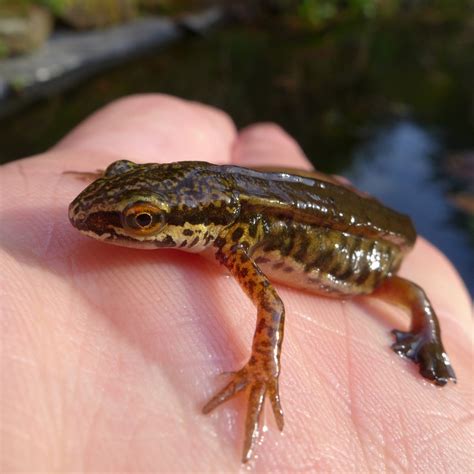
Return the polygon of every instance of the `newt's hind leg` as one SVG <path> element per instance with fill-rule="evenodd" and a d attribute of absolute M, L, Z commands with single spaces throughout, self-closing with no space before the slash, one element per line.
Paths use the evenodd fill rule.
<path fill-rule="evenodd" d="M 408 357 L 420 366 L 421 375 L 440 386 L 445 385 L 449 379 L 456 383 L 456 377 L 441 340 L 439 322 L 433 308 L 424 291 L 418 285 L 397 276 L 386 279 L 381 286 L 376 289 L 372 295 L 407 309 L 411 314 L 412 318 L 410 330 L 406 331 L 393 330 L 396 340 L 392 347 L 399 355 Z"/>

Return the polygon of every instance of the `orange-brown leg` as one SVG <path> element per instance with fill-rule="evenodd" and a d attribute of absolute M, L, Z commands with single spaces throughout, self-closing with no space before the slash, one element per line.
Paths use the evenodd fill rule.
<path fill-rule="evenodd" d="M 456 377 L 442 343 L 438 319 L 431 304 L 423 290 L 418 285 L 397 276 L 386 279 L 383 284 L 374 291 L 373 295 L 408 310 L 412 316 L 410 331 L 393 330 L 396 340 L 392 347 L 399 355 L 408 357 L 420 366 L 420 374 L 441 387 L 450 379 L 456 382 Z"/>
<path fill-rule="evenodd" d="M 203 408 L 203 413 L 208 413 L 219 405 L 228 400 L 241 391 L 247 391 L 248 404 L 245 428 L 245 437 L 242 462 L 246 462 L 250 459 L 258 434 L 259 422 L 266 396 L 269 397 L 279 430 L 283 430 L 283 414 L 280 402 L 278 380 L 280 369 L 280 357 L 284 328 L 284 307 L 280 298 L 264 274 L 249 256 L 244 248 L 230 241 L 219 248 L 216 254 L 218 260 L 227 267 L 257 307 L 257 322 L 253 340 L 251 357 L 244 367 L 233 374 L 231 382 L 214 396 Z"/>

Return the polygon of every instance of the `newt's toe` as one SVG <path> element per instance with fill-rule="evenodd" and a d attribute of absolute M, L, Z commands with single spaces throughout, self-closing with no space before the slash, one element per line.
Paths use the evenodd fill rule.
<path fill-rule="evenodd" d="M 262 367 L 248 364 L 239 371 L 233 373 L 231 381 L 208 402 L 203 408 L 203 413 L 207 414 L 221 404 L 232 398 L 239 392 L 245 390 L 248 396 L 248 402 L 245 427 L 245 435 L 242 462 L 245 463 L 252 457 L 254 447 L 258 438 L 261 416 L 266 395 L 270 399 L 271 405 L 279 429 L 282 430 L 284 424 L 283 412 L 281 406 L 278 387 L 278 376 L 262 371 Z"/>

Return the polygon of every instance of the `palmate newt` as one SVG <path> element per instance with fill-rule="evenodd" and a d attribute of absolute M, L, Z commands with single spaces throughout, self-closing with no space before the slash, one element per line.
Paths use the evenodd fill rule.
<path fill-rule="evenodd" d="M 440 386 L 457 379 L 442 343 L 438 319 L 424 291 L 414 283 L 395 275 L 403 258 L 414 245 L 416 233 L 409 218 L 386 207 L 377 201 L 328 176 L 302 171 L 251 169 L 228 165 L 221 166 L 203 162 L 180 162 L 164 164 L 137 164 L 123 159 L 113 163 L 69 205 L 69 218 L 73 226 L 86 235 L 110 243 L 147 249 L 170 248 L 197 253 L 210 253 L 228 269 L 257 308 L 257 320 L 250 358 L 244 366 L 232 375 L 230 382 L 204 406 L 203 412 L 208 413 L 241 391 L 246 393 L 248 400 L 242 461 L 247 462 L 252 455 L 258 434 L 259 422 L 265 399 L 269 399 L 279 430 L 283 429 L 284 421 L 279 392 L 280 359 L 284 332 L 285 308 L 271 281 L 276 281 L 331 297 L 344 298 L 369 294 L 405 308 L 411 315 L 411 328 L 407 332 L 394 330 L 395 342 L 392 346 L 395 352 L 418 363 L 421 375 Z"/>

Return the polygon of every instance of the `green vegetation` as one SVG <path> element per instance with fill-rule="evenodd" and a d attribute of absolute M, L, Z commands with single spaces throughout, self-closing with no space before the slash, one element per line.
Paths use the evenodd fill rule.
<path fill-rule="evenodd" d="M 295 12 L 305 23 L 316 27 L 320 27 L 334 20 L 351 18 L 356 19 L 369 19 L 386 18 L 397 14 L 422 12 L 430 20 L 442 19 L 447 20 L 455 16 L 472 11 L 473 5 L 471 0 L 411 0 L 405 1 L 399 0 L 298 0 L 283 2 L 287 5 L 283 10 L 290 14 Z"/>
<path fill-rule="evenodd" d="M 277 11 L 281 14 L 298 17 L 304 23 L 313 27 L 319 28 L 338 19 L 354 18 L 365 19 L 372 19 L 391 16 L 402 12 L 430 9 L 432 18 L 448 18 L 461 12 L 472 11 L 473 5 L 471 0 L 246 0 L 228 2 L 227 6 L 233 3 L 240 3 L 251 12 L 257 9 L 264 13 L 270 11 Z M 173 14 L 180 11 L 206 7 L 212 2 L 208 0 L 136 0 L 141 9 L 155 11 L 164 14 Z M 59 14 L 65 10 L 72 0 L 0 0 L 1 4 L 26 5 L 40 5 L 48 9 L 55 14 Z M 226 2 L 215 0 L 216 4 L 225 5 Z"/>
<path fill-rule="evenodd" d="M 36 5 L 44 7 L 51 11 L 52 13 L 56 14 L 62 11 L 69 2 L 71 0 L 0 0 L 0 7 L 5 8 L 5 9 L 14 7 L 16 11 L 26 8 L 33 5 Z"/>
<path fill-rule="evenodd" d="M 66 7 L 70 0 L 33 0 L 33 3 L 36 3 L 45 7 L 49 9 L 52 13 L 57 14 L 64 10 L 65 6 Z"/>
<path fill-rule="evenodd" d="M 8 50 L 6 45 L 0 38 L 0 60 L 3 58 L 7 56 Z"/>
<path fill-rule="evenodd" d="M 340 2 L 333 0 L 300 0 L 297 10 L 300 16 L 312 25 L 318 25 L 334 18 L 339 14 L 349 12 L 352 14 L 359 15 L 369 18 L 374 17 L 377 12 L 378 3 L 377 0 L 349 0 L 346 6 L 342 7 Z M 390 0 L 386 3 L 393 4 L 398 0 Z"/>

